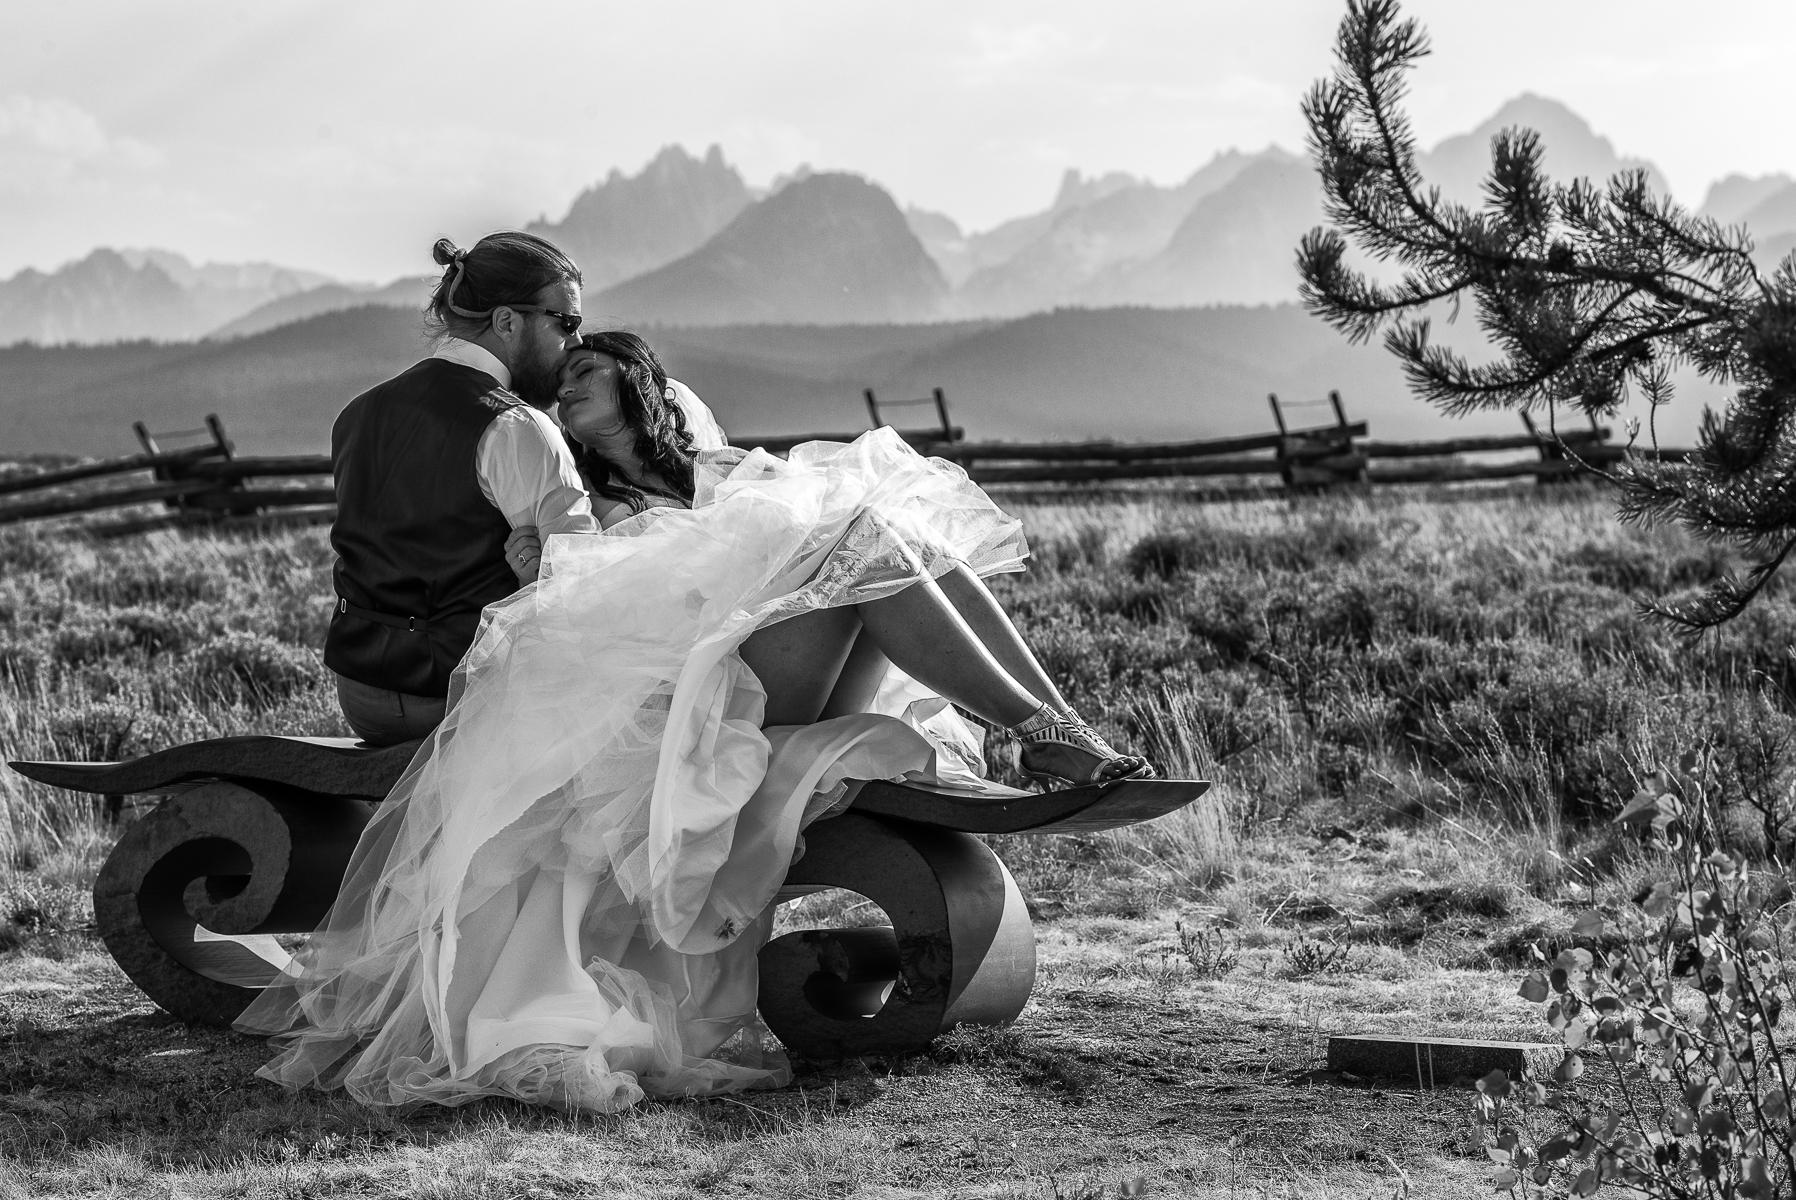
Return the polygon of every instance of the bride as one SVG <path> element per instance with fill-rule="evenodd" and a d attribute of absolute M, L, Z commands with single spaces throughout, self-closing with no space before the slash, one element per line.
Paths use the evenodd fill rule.
<path fill-rule="evenodd" d="M 887 428 L 845 444 L 806 443 L 785 459 L 729 448 L 699 451 L 658 359 L 637 336 L 589 334 L 563 367 L 560 410 L 606 532 L 539 541 L 525 528 L 506 547 L 526 587 L 485 611 L 480 632 L 451 682 L 447 715 L 367 826 L 327 921 L 237 1022 L 240 1030 L 273 1035 L 280 1053 L 258 1073 L 288 1086 L 341 1087 L 367 1105 L 455 1104 L 494 1094 L 574 1110 L 615 1111 L 650 1095 L 695 1095 L 784 1083 L 789 1073 L 755 1022 L 757 953 L 770 931 L 774 896 L 802 843 L 801 829 L 842 802 L 849 780 L 883 778 L 978 788 L 983 780 L 982 738 L 949 704 L 1002 728 L 1016 744 L 1019 768 L 1044 785 L 1101 783 L 1153 774 L 1145 759 L 1115 752 L 1066 703 L 981 580 L 1024 565 L 1022 531 L 953 465 L 920 457 Z"/>

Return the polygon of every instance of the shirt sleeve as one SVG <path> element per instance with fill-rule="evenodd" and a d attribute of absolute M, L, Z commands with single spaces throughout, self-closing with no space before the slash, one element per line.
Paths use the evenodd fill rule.
<path fill-rule="evenodd" d="M 686 416 L 688 427 L 694 438 L 694 449 L 699 450 L 715 450 L 728 446 L 728 437 L 704 402 L 683 383 L 670 379 L 668 384 L 672 399 L 679 404 Z"/>
<path fill-rule="evenodd" d="M 542 411 L 521 404 L 498 415 L 483 433 L 477 447 L 476 470 L 482 494 L 502 512 L 510 526 L 535 525 L 541 538 L 560 533 L 597 533 L 599 529 L 582 478 L 553 421 Z"/>

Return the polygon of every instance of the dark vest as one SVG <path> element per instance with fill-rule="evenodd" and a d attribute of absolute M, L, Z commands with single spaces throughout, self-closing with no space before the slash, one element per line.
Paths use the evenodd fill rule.
<path fill-rule="evenodd" d="M 473 642 L 483 607 L 510 595 L 520 585 L 505 562 L 503 545 L 511 529 L 502 513 L 480 493 L 475 453 L 481 436 L 496 415 L 523 402 L 482 371 L 440 359 L 428 359 L 351 400 L 332 427 L 332 459 L 338 510 L 330 538 L 337 555 L 334 577 L 338 602 L 327 636 L 324 660 L 329 669 L 361 683 L 414 695 L 444 697 L 452 671 Z"/>

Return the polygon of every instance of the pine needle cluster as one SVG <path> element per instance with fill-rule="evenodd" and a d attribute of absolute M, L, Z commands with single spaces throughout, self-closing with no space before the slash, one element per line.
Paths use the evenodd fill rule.
<path fill-rule="evenodd" d="M 1495 137 L 1481 205 L 1451 203 L 1418 173 L 1415 138 L 1403 109 L 1409 73 L 1431 48 L 1419 23 L 1401 16 L 1397 0 L 1351 0 L 1337 37 L 1335 72 L 1314 86 L 1302 104 L 1331 225 L 1305 235 L 1298 256 L 1305 306 L 1358 343 L 1380 331 L 1416 393 L 1452 415 L 1499 408 L 1612 414 L 1633 395 L 1645 398 L 1650 415 L 1673 399 L 1673 371 L 1686 365 L 1734 390 L 1724 415 L 1704 412 L 1697 452 L 1687 459 L 1659 455 L 1655 421 L 1630 423 L 1631 454 L 1614 470 L 1623 520 L 1676 522 L 1709 539 L 1736 546 L 1756 563 L 1743 578 L 1728 574 L 1691 600 L 1654 602 L 1649 610 L 1693 630 L 1712 627 L 1742 612 L 1796 545 L 1796 253 L 1767 278 L 1754 265 L 1750 232 L 1693 215 L 1650 190 L 1644 171 L 1623 172 L 1600 187 L 1584 179 L 1559 184 L 1543 174 L 1541 138 L 1531 129 L 1506 129 Z M 1496 358 L 1479 364 L 1433 339 L 1430 317 L 1444 310 L 1455 317 L 1468 299 Z M 1348 262 L 1350 246 L 1397 269 L 1396 278 L 1376 277 Z"/>

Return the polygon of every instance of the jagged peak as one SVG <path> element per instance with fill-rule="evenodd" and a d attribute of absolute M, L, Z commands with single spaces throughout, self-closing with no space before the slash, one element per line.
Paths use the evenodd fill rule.
<path fill-rule="evenodd" d="M 646 178 L 651 176 L 661 181 L 682 178 L 715 166 L 727 167 L 719 153 L 715 161 L 708 155 L 702 157 L 693 155 L 684 146 L 677 144 L 666 145 L 645 165 L 639 177 Z"/>
<path fill-rule="evenodd" d="M 1620 152 L 1609 138 L 1597 132 L 1588 121 L 1563 102 L 1531 92 L 1525 92 L 1503 103 L 1491 117 L 1469 132 L 1448 137 L 1428 152 L 1436 169 L 1451 163 L 1463 172 L 1476 163 L 1487 167 L 1490 142 L 1503 130 L 1526 129 L 1538 133 L 1548 173 L 1556 177 L 1579 176 L 1601 178 L 1617 170 L 1646 170 L 1655 187 L 1662 190 L 1667 187 L 1656 166 L 1648 160 Z M 1470 180 L 1460 179 L 1460 194 L 1472 196 Z"/>
<path fill-rule="evenodd" d="M 193 268 L 194 264 L 186 256 L 174 251 L 155 247 L 119 247 L 116 252 L 135 269 L 139 269 L 147 263 L 155 263 L 162 266 L 183 269 Z"/>
<path fill-rule="evenodd" d="M 1742 173 L 1731 173 L 1712 183 L 1706 192 L 1699 210 L 1728 224 L 1738 220 L 1748 211 L 1760 202 L 1788 188 L 1796 187 L 1796 180 L 1783 171 L 1759 175 L 1749 175 Z"/>
<path fill-rule="evenodd" d="M 939 236 L 951 239 L 960 239 L 965 236 L 958 222 L 950 216 L 939 211 L 925 208 L 915 204 L 907 204 L 903 209 L 904 218 L 914 226 L 920 226 L 928 229 Z"/>
<path fill-rule="evenodd" d="M 1189 175 L 1179 186 L 1184 187 L 1217 175 L 1237 174 L 1246 168 L 1261 164 L 1284 165 L 1308 161 L 1302 156 L 1286 150 L 1270 142 L 1261 150 L 1244 150 L 1236 146 L 1214 152 L 1208 160 Z"/>
<path fill-rule="evenodd" d="M 701 161 L 687 151 L 684 146 L 677 143 L 670 143 L 659 150 L 647 164 L 650 169 L 666 163 L 694 164 Z"/>
<path fill-rule="evenodd" d="M 1560 126 L 1571 125 L 1585 132 L 1591 132 L 1591 126 L 1582 116 L 1563 102 L 1528 90 L 1504 102 L 1492 116 L 1482 123 L 1481 127 L 1490 126 L 1502 127 L 1543 123 Z"/>
<path fill-rule="evenodd" d="M 1585 118 L 1563 102 L 1531 92 L 1524 92 L 1502 104 L 1497 111 L 1467 134 L 1447 138 L 1442 145 L 1464 139 L 1482 147 L 1500 130 L 1522 128 L 1538 131 L 1545 147 L 1550 151 L 1556 147 L 1575 150 L 1567 142 L 1581 143 L 1623 161 L 1634 161 L 1620 154 L 1609 138 L 1598 133 Z"/>
<path fill-rule="evenodd" d="M 1739 187 L 1762 188 L 1766 190 L 1777 190 L 1796 182 L 1796 178 L 1785 172 L 1772 172 L 1759 175 L 1750 175 L 1743 173 L 1731 173 L 1721 178 L 1711 185 L 1711 191 L 1719 189 Z"/>
<path fill-rule="evenodd" d="M 798 173 L 787 179 L 767 198 L 771 200 L 790 195 L 862 193 L 876 193 L 890 199 L 890 194 L 879 184 L 860 173 L 848 171 L 815 171 L 807 165 L 800 168 Z"/>
<path fill-rule="evenodd" d="M 1050 210 L 1057 211 L 1089 204 L 1123 189 L 1143 185 L 1143 180 L 1126 172 L 1114 171 L 1087 176 L 1077 168 L 1067 168 L 1063 174 Z"/>
<path fill-rule="evenodd" d="M 817 173 L 810 163 L 801 163 L 790 171 L 775 176 L 766 189 L 765 197 L 770 198 L 795 183 L 802 182 Z"/>

